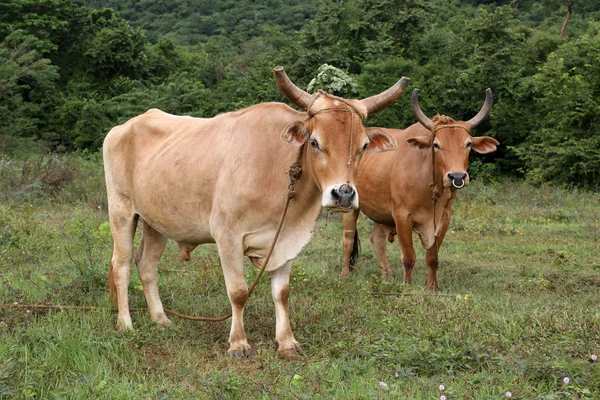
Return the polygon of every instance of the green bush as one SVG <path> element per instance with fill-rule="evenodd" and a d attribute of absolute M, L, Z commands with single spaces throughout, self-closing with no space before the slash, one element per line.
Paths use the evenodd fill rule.
<path fill-rule="evenodd" d="M 600 3 L 594 0 L 576 1 L 565 37 L 559 36 L 566 12 L 566 2 L 419 0 L 401 2 L 389 0 L 303 1 L 208 2 L 201 0 L 149 3 L 142 7 L 132 1 L 26 1 L 0 3 L 0 149 L 14 156 L 28 139 L 49 151 L 98 150 L 106 133 L 113 127 L 153 107 L 173 113 L 207 117 L 266 101 L 282 101 L 272 79 L 273 66 L 284 65 L 297 86 L 313 90 L 319 87 L 342 96 L 365 98 L 385 90 L 405 74 L 411 78 L 411 88 L 421 88 L 421 106 L 428 115 L 443 114 L 462 120 L 470 119 L 480 109 L 486 88 L 493 88 L 495 104 L 489 117 L 473 134 L 487 133 L 502 142 L 498 149 L 472 165 L 474 176 L 490 180 L 493 173 L 526 178 L 536 184 L 550 182 L 571 187 L 596 188 L 600 171 L 600 126 L 599 122 L 600 74 Z M 402 129 L 414 123 L 407 94 L 395 104 L 368 119 L 367 124 Z M 25 191 L 35 197 L 48 189 L 36 184 Z"/>

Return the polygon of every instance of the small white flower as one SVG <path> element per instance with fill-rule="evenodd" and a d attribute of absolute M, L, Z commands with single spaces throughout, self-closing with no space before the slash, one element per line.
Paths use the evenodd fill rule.
<path fill-rule="evenodd" d="M 445 387 L 442 383 L 439 387 L 440 392 L 441 391 L 444 391 L 445 389 Z"/>
<path fill-rule="evenodd" d="M 384 382 L 380 381 L 382 382 L 379 382 L 379 386 L 383 388 L 385 388 L 389 386 Z"/>
<path fill-rule="evenodd" d="M 564 383 L 567 384 L 571 381 L 570 380 L 568 377 L 565 377 L 563 380 Z"/>
<path fill-rule="evenodd" d="M 596 354 L 592 354 L 590 358 L 591 358 L 592 361 L 596 361 L 597 360 L 597 356 Z"/>
<path fill-rule="evenodd" d="M 509 391 L 507 391 L 505 395 L 507 397 L 505 398 L 510 398 L 512 397 L 512 393 Z"/>
<path fill-rule="evenodd" d="M 440 400 L 447 400 L 445 395 L 441 395 L 440 398 Z"/>

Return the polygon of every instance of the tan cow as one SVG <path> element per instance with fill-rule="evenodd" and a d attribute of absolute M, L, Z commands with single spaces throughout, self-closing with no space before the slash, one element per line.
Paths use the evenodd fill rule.
<path fill-rule="evenodd" d="M 361 196 L 360 209 L 368 217 L 375 222 L 370 236 L 384 279 L 391 280 L 392 273 L 386 255 L 386 239 L 392 242 L 397 233 L 401 249 L 405 283 L 411 283 L 412 273 L 416 258 L 412 240 L 413 231 L 417 233 L 426 252 L 426 261 L 428 268 L 427 289 L 438 291 L 436 274 L 438 266 L 438 253 L 451 218 L 451 206 L 457 190 L 469 184 L 467 168 L 470 149 L 480 153 L 494 152 L 499 142 L 489 136 L 473 137 L 469 134 L 488 114 L 493 102 L 492 91 L 488 89 L 483 107 L 475 117 L 466 122 L 439 115 L 432 120 L 424 115 L 418 104 L 418 89 L 414 89 L 412 97 L 412 109 L 419 122 L 404 130 L 382 129 L 398 141 L 398 149 L 374 158 L 367 154 L 363 157 L 356 176 L 356 187 Z M 344 262 L 341 275 L 347 275 L 356 258 L 358 247 L 358 236 L 356 230 L 356 221 L 360 210 L 353 211 L 343 215 L 344 229 L 343 240 Z M 434 211 L 433 197 L 437 198 Z"/>
<path fill-rule="evenodd" d="M 243 308 L 248 296 L 248 289 L 244 277 L 244 256 L 248 256 L 256 267 L 261 267 L 272 241 L 286 200 L 289 182 L 287 169 L 297 159 L 298 147 L 302 145 L 301 161 L 303 173 L 296 185 L 297 196 L 291 203 L 277 244 L 266 270 L 271 273 L 272 296 L 275 306 L 277 339 L 280 353 L 285 357 L 295 356 L 300 347 L 291 330 L 288 314 L 289 275 L 294 259 L 311 238 L 321 206 L 337 211 L 347 211 L 358 208 L 358 195 L 354 188 L 354 173 L 364 151 L 377 152 L 396 149 L 396 140 L 381 130 L 366 131 L 361 121 L 371 114 L 393 103 L 404 91 L 409 78 L 403 78 L 384 93 L 362 100 L 345 100 L 321 92 L 311 95 L 295 86 L 279 66 L 274 71 L 277 85 L 283 96 L 308 112 L 299 112 L 282 103 L 265 103 L 207 119 L 172 115 L 153 109 L 111 130 L 105 139 L 103 149 L 110 224 L 114 240 L 110 274 L 111 292 L 119 307 L 117 328 L 132 329 L 127 290 L 130 277 L 134 235 L 138 219 L 142 218 L 144 229 L 143 242 L 137 254 L 137 267 L 152 320 L 161 325 L 170 325 L 162 305 L 157 286 L 157 265 L 169 238 L 178 241 L 183 256 L 199 244 L 216 242 L 233 314 L 228 353 L 238 357 L 250 356 L 252 352 L 243 325 Z"/>

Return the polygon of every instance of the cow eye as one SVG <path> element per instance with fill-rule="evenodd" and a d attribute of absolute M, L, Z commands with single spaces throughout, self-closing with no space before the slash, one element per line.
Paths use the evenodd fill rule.
<path fill-rule="evenodd" d="M 433 145 L 434 149 L 440 150 L 441 148 L 438 143 L 434 143 Z"/>
<path fill-rule="evenodd" d="M 317 149 L 318 150 L 320 149 L 318 141 L 315 139 L 311 139 L 310 138 L 309 143 L 313 149 Z"/>
<path fill-rule="evenodd" d="M 466 149 L 471 148 L 472 144 L 472 142 L 468 142 L 465 146 Z"/>
<path fill-rule="evenodd" d="M 369 145 L 369 143 L 365 143 L 360 151 L 360 153 L 362 153 L 366 151 Z"/>

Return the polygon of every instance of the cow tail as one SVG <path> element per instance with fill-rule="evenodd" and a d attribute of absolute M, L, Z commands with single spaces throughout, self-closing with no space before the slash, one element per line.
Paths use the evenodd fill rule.
<path fill-rule="evenodd" d="M 113 264 L 111 260 L 111 264 L 110 266 L 108 279 L 109 295 L 109 299 L 114 306 L 118 306 L 118 302 L 116 285 L 115 285 L 113 269 Z"/>
<path fill-rule="evenodd" d="M 356 227 L 355 231 L 352 251 L 350 257 L 350 265 L 353 266 L 355 265 L 356 261 L 360 251 L 360 242 L 357 229 Z"/>

